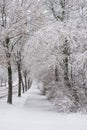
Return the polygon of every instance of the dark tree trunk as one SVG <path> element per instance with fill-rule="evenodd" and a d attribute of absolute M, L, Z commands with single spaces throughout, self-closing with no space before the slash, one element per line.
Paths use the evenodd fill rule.
<path fill-rule="evenodd" d="M 68 60 L 69 54 L 70 56 L 69 49 L 68 41 L 66 38 L 63 51 L 64 57 L 63 61 L 64 69 L 64 79 L 65 87 L 67 87 L 70 93 L 71 99 L 73 101 L 75 108 L 77 108 L 79 104 L 79 98 L 77 93 L 77 89 L 70 84 L 68 71 L 68 67 L 69 61 Z"/>
<path fill-rule="evenodd" d="M 66 86 L 70 89 L 71 89 L 71 85 L 69 81 L 68 67 L 68 58 L 70 54 L 70 49 L 69 44 L 67 39 L 65 39 L 65 42 L 63 46 L 63 51 L 64 57 L 63 61 L 64 71 L 64 80 L 65 86 Z"/>
<path fill-rule="evenodd" d="M 55 80 L 57 83 L 59 79 L 58 74 L 58 69 L 56 65 L 55 68 Z"/>
<path fill-rule="evenodd" d="M 25 81 L 25 91 L 27 91 L 27 75 L 26 74 L 24 75 Z"/>
<path fill-rule="evenodd" d="M 19 62 L 18 67 L 18 97 L 21 97 L 21 85 L 22 81 L 21 72 L 21 67 Z"/>
<path fill-rule="evenodd" d="M 73 75 L 73 69 L 71 65 L 71 82 L 72 88 L 74 86 Z"/>
<path fill-rule="evenodd" d="M 9 44 L 10 40 L 8 36 L 5 40 L 7 49 L 8 50 L 6 54 L 7 59 L 8 61 L 8 65 L 7 63 L 8 67 L 7 66 L 8 74 L 8 95 L 7 102 L 10 104 L 12 104 L 12 71 L 10 57 L 11 59 L 11 53 L 9 51 Z"/>
<path fill-rule="evenodd" d="M 60 4 L 62 8 L 62 12 L 61 21 L 64 21 L 66 17 L 66 12 L 65 11 L 66 5 L 66 1 L 65 0 L 61 0 L 60 3 Z"/>
<path fill-rule="evenodd" d="M 28 90 L 30 87 L 30 80 L 28 78 Z"/>
<path fill-rule="evenodd" d="M 30 89 L 31 85 L 31 81 L 32 80 L 28 79 L 28 89 Z"/>
<path fill-rule="evenodd" d="M 5 41 L 7 50 L 6 57 L 8 61 L 7 63 L 8 67 L 7 66 L 8 74 L 8 95 L 7 102 L 10 104 L 12 104 L 12 71 L 10 57 L 11 59 L 11 52 L 9 52 L 9 46 L 10 38 L 8 37 L 6 37 Z"/>
<path fill-rule="evenodd" d="M 12 104 L 12 72 L 11 65 L 10 63 L 7 69 L 8 69 L 8 97 L 7 102 L 10 104 Z"/>
<path fill-rule="evenodd" d="M 22 88 L 23 94 L 25 92 L 25 88 L 24 84 L 23 79 L 21 79 L 22 81 Z"/>
<path fill-rule="evenodd" d="M 65 86 L 66 86 L 70 89 L 71 89 L 71 85 L 69 81 L 68 72 L 68 58 L 67 57 L 63 60 L 64 62 L 64 78 Z"/>

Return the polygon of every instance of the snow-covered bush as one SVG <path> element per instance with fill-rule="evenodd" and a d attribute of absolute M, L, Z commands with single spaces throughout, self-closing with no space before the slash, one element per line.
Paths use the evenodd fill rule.
<path fill-rule="evenodd" d="M 55 23 L 41 29 L 32 36 L 28 43 L 29 44 L 25 46 L 25 50 L 27 50 L 27 48 L 31 48 L 25 53 L 27 53 L 27 57 L 29 60 L 29 67 L 33 76 L 38 79 L 38 82 L 42 82 L 43 92 L 47 95 L 49 99 L 52 99 L 58 106 L 58 103 L 64 101 L 65 106 L 64 109 L 67 109 L 71 111 L 76 111 L 78 108 L 78 110 L 84 106 L 83 97 L 86 102 L 86 100 L 85 91 L 87 83 L 86 84 L 87 72 L 86 62 L 87 64 L 86 53 L 87 53 L 85 48 L 86 46 L 86 41 L 87 37 L 86 35 L 86 31 L 82 29 L 77 29 L 77 27 L 71 27 L 71 23 L 67 25 L 67 23 L 60 23 L 60 24 L 55 22 Z M 55 65 L 57 66 L 58 72 L 58 81 L 55 81 Z M 58 98 L 59 95 L 62 95 L 63 98 Z M 48 69 L 51 67 L 53 69 Z M 62 109 L 62 105 L 61 103 L 61 107 Z M 66 98 L 66 103 L 65 101 Z"/>

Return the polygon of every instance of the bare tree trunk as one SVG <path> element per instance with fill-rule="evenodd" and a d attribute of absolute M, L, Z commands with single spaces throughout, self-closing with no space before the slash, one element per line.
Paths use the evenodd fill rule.
<path fill-rule="evenodd" d="M 18 67 L 18 97 L 21 97 L 21 85 L 22 81 L 21 74 L 21 67 L 19 62 Z"/>
<path fill-rule="evenodd" d="M 65 17 L 66 15 L 65 9 L 66 5 L 66 1 L 64 0 L 60 0 L 60 2 L 62 9 L 62 14 L 61 21 L 63 21 L 67 18 Z"/>
<path fill-rule="evenodd" d="M 59 79 L 58 74 L 58 69 L 56 64 L 55 67 L 55 80 L 57 83 Z"/>
<path fill-rule="evenodd" d="M 64 80 L 65 86 L 66 86 L 71 89 L 71 85 L 69 81 L 68 72 L 68 58 L 67 57 L 63 60 L 64 64 Z"/>
<path fill-rule="evenodd" d="M 30 87 L 30 80 L 28 78 L 28 90 Z"/>
<path fill-rule="evenodd" d="M 27 75 L 26 74 L 24 75 L 25 81 L 25 91 L 27 91 Z"/>
<path fill-rule="evenodd" d="M 68 64 L 69 60 L 68 62 L 69 53 L 69 49 L 68 42 L 66 39 L 65 41 L 63 53 L 65 55 L 63 60 L 64 70 L 64 79 L 65 87 L 67 87 L 71 95 L 70 94 L 71 97 L 71 101 L 72 99 L 75 106 L 74 109 L 78 107 L 79 102 L 79 98 L 77 93 L 77 89 L 70 84 L 68 70 Z"/>
<path fill-rule="evenodd" d="M 71 64 L 71 82 L 72 88 L 74 86 L 73 75 L 73 68 Z"/>
<path fill-rule="evenodd" d="M 7 48 L 7 51 L 6 56 L 8 60 L 8 65 L 7 63 L 8 67 L 7 66 L 8 74 L 8 97 L 7 102 L 10 104 L 12 104 L 12 71 L 10 57 L 11 59 L 11 53 L 9 53 L 9 45 L 10 39 L 7 37 L 5 40 Z"/>
<path fill-rule="evenodd" d="M 30 79 L 28 79 L 28 88 L 29 90 L 32 84 L 32 80 Z"/>
<path fill-rule="evenodd" d="M 22 88 L 23 94 L 25 92 L 25 88 L 24 84 L 23 79 L 21 79 L 22 81 Z"/>
<path fill-rule="evenodd" d="M 9 62 L 9 65 L 7 69 L 8 69 L 8 97 L 7 102 L 10 104 L 12 104 L 12 73 L 11 64 Z"/>

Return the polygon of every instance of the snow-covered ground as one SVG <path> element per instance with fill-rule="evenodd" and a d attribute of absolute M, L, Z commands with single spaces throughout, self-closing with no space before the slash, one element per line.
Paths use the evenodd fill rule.
<path fill-rule="evenodd" d="M 56 108 L 47 100 L 45 96 L 41 95 L 40 91 L 35 87 L 35 84 L 33 84 L 31 89 L 22 96 L 22 98 L 19 98 L 15 95 L 14 94 L 13 101 L 13 105 L 6 104 L 5 97 L 4 99 L 0 99 L 0 130 L 87 130 L 87 115 L 77 114 L 60 114 L 56 112 Z"/>

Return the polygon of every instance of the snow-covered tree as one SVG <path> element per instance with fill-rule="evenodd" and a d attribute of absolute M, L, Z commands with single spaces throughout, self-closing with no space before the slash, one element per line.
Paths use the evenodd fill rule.
<path fill-rule="evenodd" d="M 24 35 L 26 35 L 26 24 L 27 20 L 26 13 L 26 9 L 21 5 L 21 1 L 16 1 L 12 0 L 14 1 L 8 0 L 9 1 L 5 0 L 1 0 L 3 1 L 0 1 L 0 42 L 2 45 L 5 51 L 5 54 L 8 72 L 8 87 L 9 85 L 8 92 L 8 98 L 7 102 L 10 103 L 12 103 L 12 69 L 11 65 L 12 53 L 16 44 L 17 44 Z"/>

